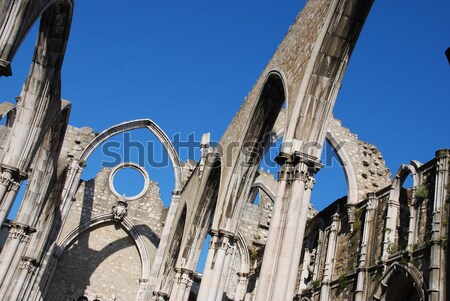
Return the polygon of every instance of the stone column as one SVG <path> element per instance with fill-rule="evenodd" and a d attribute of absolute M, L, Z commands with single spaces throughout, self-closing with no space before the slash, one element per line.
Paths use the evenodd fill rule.
<path fill-rule="evenodd" d="M 200 288 L 199 297 L 198 295 L 197 301 L 209 301 L 222 300 L 223 291 L 225 282 L 221 281 L 223 277 L 223 273 L 231 258 L 230 250 L 234 248 L 234 237 L 231 233 L 225 232 L 220 232 L 218 233 L 212 233 L 213 237 L 209 248 L 207 261 Z M 222 280 L 226 282 L 226 279 Z"/>
<path fill-rule="evenodd" d="M 27 176 L 25 173 L 21 173 L 18 169 L 11 167 L 7 166 L 3 164 L 0 168 L 2 172 L 0 178 L 0 199 L 1 203 L 0 208 L 0 222 L 2 225 L 5 221 L 10 211 L 16 197 L 19 189 L 23 180 L 27 178 Z"/>
<path fill-rule="evenodd" d="M 445 266 L 445 262 L 441 241 L 446 238 L 446 233 L 441 224 L 442 220 L 442 208 L 445 198 L 447 185 L 449 185 L 448 177 L 450 154 L 448 149 L 436 151 L 436 165 L 435 188 L 434 202 L 433 207 L 432 228 L 430 256 L 430 264 L 429 269 L 430 273 L 429 286 L 429 301 L 444 301 L 445 293 L 445 278 L 441 270 L 441 266 Z"/>
<path fill-rule="evenodd" d="M 29 226 L 14 222 L 11 225 L 12 227 L 9 233 L 7 243 L 5 243 L 5 248 L 2 253 L 0 260 L 0 287 L 5 288 L 7 285 L 6 280 L 8 272 L 12 272 L 10 267 L 16 267 L 13 260 L 15 257 L 17 262 L 21 259 L 17 256 L 17 251 L 20 244 L 24 245 L 28 243 L 30 239 L 30 235 L 36 231 Z"/>
<path fill-rule="evenodd" d="M 294 296 L 297 277 L 297 272 L 300 259 L 311 191 L 314 183 L 313 176 L 320 166 L 314 158 L 302 153 L 296 152 L 289 154 L 281 152 L 276 161 L 281 167 L 279 172 L 278 187 L 274 205 L 274 209 L 263 259 L 255 300 L 261 301 L 284 300 L 292 300 Z"/>
<path fill-rule="evenodd" d="M 416 233 L 417 229 L 416 225 L 417 221 L 417 200 L 415 196 L 416 187 L 412 187 L 412 199 L 413 197 L 412 203 L 410 207 L 409 226 L 408 231 L 408 238 L 407 249 L 408 253 L 413 251 L 413 246 L 416 242 Z"/>
<path fill-rule="evenodd" d="M 391 190 L 387 204 L 387 212 L 384 232 L 383 246 L 381 258 L 381 262 L 387 262 L 389 255 L 389 250 L 394 246 L 395 240 L 395 236 L 397 225 L 398 213 L 399 207 L 399 203 L 398 199 L 394 199 L 393 196 L 396 195 L 393 190 L 398 189 L 395 187 L 391 187 Z M 400 183 L 400 181 L 394 181 L 395 182 Z"/>
<path fill-rule="evenodd" d="M 12 292 L 11 293 L 8 299 L 9 300 L 19 300 L 19 296 L 21 292 L 26 279 L 26 278 L 35 273 L 35 272 L 37 268 L 37 263 L 36 259 L 28 257 L 22 257 L 22 262 L 20 263 L 19 270 L 20 271 Z"/>
<path fill-rule="evenodd" d="M 172 200 L 167 215 L 162 232 L 160 240 L 153 262 L 150 274 L 149 281 L 149 291 L 159 291 L 161 288 L 162 277 L 165 277 L 162 275 L 162 266 L 164 259 L 168 252 L 169 240 L 172 230 L 178 226 L 173 223 L 177 212 L 181 197 L 179 191 L 174 191 L 172 196 Z"/>
<path fill-rule="evenodd" d="M 334 263 L 334 258 L 336 246 L 337 234 L 339 226 L 339 216 L 336 212 L 333 216 L 333 220 L 329 231 L 328 244 L 326 255 L 325 263 L 320 294 L 320 301 L 330 301 L 330 291 L 331 287 L 330 285 Z"/>
<path fill-rule="evenodd" d="M 321 228 L 319 231 L 319 233 L 317 247 L 315 261 L 314 267 L 314 271 L 312 276 L 312 280 L 316 280 L 316 279 L 318 275 L 320 265 L 320 261 L 322 250 L 323 243 L 324 239 L 324 232 Z"/>
<path fill-rule="evenodd" d="M 175 279 L 174 284 L 171 295 L 169 300 L 172 301 L 183 301 L 188 299 L 192 285 L 193 281 L 193 276 L 194 272 L 190 270 L 177 268 L 176 271 Z"/>
<path fill-rule="evenodd" d="M 307 283 L 305 280 L 310 278 L 310 274 L 308 269 L 310 264 L 310 252 L 308 248 L 305 248 L 303 261 L 302 265 L 302 269 L 300 277 L 300 283 L 299 288 L 297 292 L 297 294 L 301 294 L 302 290 L 306 289 L 307 287 Z"/>
<path fill-rule="evenodd" d="M 358 274 L 355 294 L 355 301 L 364 301 L 364 292 L 365 282 L 367 275 L 367 257 L 370 235 L 372 228 L 374 211 L 377 206 L 378 201 L 374 193 L 369 193 L 369 200 L 367 204 L 366 209 L 364 225 L 360 252 L 359 257 L 359 262 L 357 270 Z"/>
<path fill-rule="evenodd" d="M 212 231 L 211 235 L 211 239 L 209 245 L 207 257 L 203 274 L 200 287 L 199 292 L 197 299 L 198 301 L 207 300 L 207 296 L 208 292 L 209 284 L 211 277 L 212 270 L 211 268 L 213 264 L 213 261 L 215 253 L 216 252 L 219 239 L 218 234 Z"/>
<path fill-rule="evenodd" d="M 223 296 L 227 292 L 229 283 L 232 276 L 231 269 L 232 268 L 235 257 L 236 251 L 236 247 L 234 243 L 234 238 L 232 238 L 233 243 L 229 244 L 228 247 L 226 251 L 226 256 L 224 266 L 222 272 L 222 276 L 219 285 L 219 287 L 216 300 L 218 301 L 222 301 Z"/>

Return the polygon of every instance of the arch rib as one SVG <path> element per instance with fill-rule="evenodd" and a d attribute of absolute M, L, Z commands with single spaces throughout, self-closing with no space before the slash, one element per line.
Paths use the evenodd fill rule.
<path fill-rule="evenodd" d="M 135 129 L 146 128 L 156 136 L 159 141 L 160 141 L 167 152 L 173 165 L 175 181 L 175 187 L 174 191 L 177 193 L 181 191 L 182 186 L 181 163 L 178 155 L 174 146 L 167 135 L 156 123 L 149 119 L 139 119 L 137 120 L 127 121 L 111 127 L 107 129 L 94 138 L 79 157 L 79 162 L 87 161 L 87 160 L 94 150 L 101 144 L 108 139 L 118 134 Z"/>

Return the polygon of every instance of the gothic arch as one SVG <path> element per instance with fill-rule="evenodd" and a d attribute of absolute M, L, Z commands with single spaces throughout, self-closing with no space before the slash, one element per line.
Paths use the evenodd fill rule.
<path fill-rule="evenodd" d="M 182 184 L 181 165 L 179 157 L 174 146 L 166 134 L 156 123 L 149 119 L 139 119 L 118 124 L 105 130 L 93 139 L 83 152 L 78 159 L 81 162 L 86 161 L 96 148 L 105 141 L 118 134 L 136 129 L 145 128 L 154 134 L 166 150 L 171 160 L 174 172 L 175 184 L 174 192 L 180 192 L 182 188 Z"/>
<path fill-rule="evenodd" d="M 357 175 L 354 167 L 351 161 L 350 156 L 345 148 L 340 145 L 334 133 L 327 130 L 325 140 L 330 144 L 332 148 L 335 152 L 339 159 L 343 168 L 347 184 L 348 196 L 347 204 L 356 204 L 358 201 L 358 186 Z M 280 130 L 280 131 L 276 133 L 276 140 L 284 136 L 285 132 L 284 130 Z"/>
<path fill-rule="evenodd" d="M 391 191 L 389 196 L 389 200 L 398 202 L 399 197 L 402 184 L 406 179 L 409 174 L 411 174 L 413 179 L 413 187 L 417 187 L 419 182 L 418 175 L 415 167 L 411 165 L 407 164 L 402 164 L 395 175 L 391 186 Z"/>
<path fill-rule="evenodd" d="M 275 198 L 275 197 L 268 187 L 262 183 L 254 183 L 252 186 L 250 193 L 250 197 L 249 200 L 253 199 L 252 195 L 255 190 L 259 189 L 265 193 L 269 198 L 273 205 Z"/>
<path fill-rule="evenodd" d="M 351 161 L 350 157 L 345 148 L 340 145 L 337 140 L 333 133 L 327 130 L 326 137 L 326 141 L 328 141 L 340 160 L 343 168 L 347 184 L 348 191 L 348 195 L 347 204 L 356 204 L 358 201 L 358 183 L 356 173 L 353 165 Z"/>
<path fill-rule="evenodd" d="M 26 3 L 19 1 L 8 1 L 4 0 L 0 9 L 6 12 L 3 16 L 0 16 L 0 76 L 8 76 L 12 75 L 10 63 L 31 28 L 38 18 L 41 17 L 41 27 L 39 31 L 39 36 L 41 36 L 46 28 L 45 24 L 50 24 L 51 31 L 48 35 L 49 39 L 44 41 L 39 38 L 35 49 L 41 48 L 51 50 L 52 59 L 47 62 L 56 62 L 56 69 L 60 69 L 68 39 L 73 11 L 73 0 L 43 0 L 38 5 L 38 9 L 30 9 L 35 7 L 35 1 L 27 1 Z M 16 18 L 23 21 L 11 24 Z"/>
<path fill-rule="evenodd" d="M 403 275 L 405 280 L 409 281 L 408 285 L 415 290 L 417 298 L 418 299 L 410 301 L 427 301 L 428 299 L 426 293 L 427 287 L 420 272 L 412 264 L 407 267 L 399 263 L 395 262 L 389 267 L 383 275 L 381 279 L 380 284 L 376 288 L 372 300 L 375 301 L 398 301 L 386 299 L 389 291 L 391 281 L 398 279 L 398 275 Z M 409 290 L 406 286 L 401 289 L 405 290 Z"/>
<path fill-rule="evenodd" d="M 0 9 L 6 11 L 0 18 L 0 75 L 11 75 L 10 62 L 34 22 L 41 16 L 39 32 L 30 70 L 22 89 L 21 100 L 17 110 L 16 120 L 21 122 L 15 122 L 5 144 L 6 154 L 2 160 L 3 164 L 10 165 L 22 172 L 28 172 L 29 167 L 45 135 L 45 130 L 61 109 L 61 99 L 60 95 L 61 83 L 61 69 L 68 39 L 72 17 L 73 7 L 73 0 L 46 0 L 36 5 L 35 1 L 3 1 Z"/>
<path fill-rule="evenodd" d="M 63 238 L 57 244 L 56 250 L 54 256 L 61 257 L 66 250 L 81 234 L 95 226 L 100 225 L 105 223 L 114 222 L 113 214 L 109 213 L 103 213 L 105 214 L 100 214 L 82 222 L 78 226 L 74 228 Z M 131 220 L 126 217 L 120 222 L 123 227 L 134 241 L 139 253 L 141 261 L 141 279 L 145 280 L 149 279 L 150 275 L 150 260 L 147 248 L 141 234 L 131 221 Z"/>
<path fill-rule="evenodd" d="M 254 180 L 254 176 L 264 154 L 267 150 L 271 143 L 272 133 L 273 127 L 285 101 L 286 103 L 286 90 L 284 78 L 281 73 L 274 70 L 268 72 L 257 99 L 246 118 L 246 123 L 241 138 L 238 152 L 234 151 L 228 155 L 228 151 L 224 153 L 223 161 L 230 171 L 222 171 L 224 181 L 220 183 L 218 202 L 218 206 L 223 208 L 217 211 L 213 219 L 213 224 L 212 229 L 216 230 L 220 229 L 232 232 L 236 232 L 238 222 L 243 207 Z"/>
<path fill-rule="evenodd" d="M 250 258 L 248 246 L 241 232 L 238 232 L 236 243 L 236 246 L 238 251 L 240 255 L 241 261 L 240 273 L 247 274 L 250 272 Z"/>

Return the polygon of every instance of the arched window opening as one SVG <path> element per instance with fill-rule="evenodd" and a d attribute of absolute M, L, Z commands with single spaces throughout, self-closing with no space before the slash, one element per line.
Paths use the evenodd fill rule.
<path fill-rule="evenodd" d="M 208 251 L 210 243 L 212 238 L 210 234 L 207 234 L 202 247 L 199 259 L 197 265 L 196 270 L 198 273 L 202 273 L 204 271 L 206 264 Z"/>
<path fill-rule="evenodd" d="M 397 227 L 398 243 L 399 248 L 402 250 L 406 249 L 408 242 L 408 235 L 410 228 L 410 209 L 412 205 L 413 199 L 413 187 L 414 183 L 412 174 L 410 172 L 407 177 L 403 181 L 399 196 L 399 215 Z"/>
<path fill-rule="evenodd" d="M 13 75 L 8 77 L 0 77 L 1 86 L 0 93 L 0 103 L 8 102 L 16 104 L 16 97 L 20 96 L 23 84 L 27 78 L 32 62 L 33 55 L 36 42 L 36 38 L 39 30 L 40 17 L 34 24 L 29 32 L 23 41 L 11 63 Z"/>
<path fill-rule="evenodd" d="M 113 168 L 122 163 L 129 162 L 137 164 L 143 168 L 148 173 L 151 182 L 156 182 L 156 186 L 159 191 L 159 195 L 163 203 L 166 207 L 170 206 L 174 185 L 172 163 L 169 156 L 161 142 L 151 133 L 145 128 L 136 129 L 117 134 L 100 144 L 89 157 L 87 162 L 81 162 L 86 165 L 83 171 L 82 178 L 86 180 L 94 179 L 100 171 L 106 168 Z M 115 173 L 113 181 L 114 187 L 120 195 L 124 194 L 129 197 L 139 194 L 143 187 L 144 179 L 139 172 L 131 168 L 124 168 Z"/>
<path fill-rule="evenodd" d="M 409 276 L 410 275 L 400 272 L 396 271 L 390 279 L 386 292 L 385 297 L 381 300 L 386 301 L 420 301 L 421 299 L 419 294 L 417 290 L 417 286 L 414 282 Z"/>
<path fill-rule="evenodd" d="M 15 220 L 17 216 L 19 210 L 26 192 L 28 185 L 28 180 L 24 180 L 21 185 L 19 189 L 13 204 L 9 213 L 8 214 L 7 219 L 11 221 Z"/>
<path fill-rule="evenodd" d="M 316 184 L 314 185 L 313 192 L 311 196 L 311 202 L 315 208 L 320 211 L 336 200 L 339 199 L 348 194 L 348 188 L 342 163 L 339 158 L 339 157 L 329 142 L 326 141 L 322 152 L 321 161 L 324 167 L 315 175 Z"/>

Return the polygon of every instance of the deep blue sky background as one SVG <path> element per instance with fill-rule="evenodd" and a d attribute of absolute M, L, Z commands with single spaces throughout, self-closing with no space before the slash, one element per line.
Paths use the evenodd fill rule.
<path fill-rule="evenodd" d="M 292 0 L 158 1 L 77 0 L 70 39 L 64 64 L 62 97 L 72 102 L 71 124 L 78 127 L 88 126 L 99 132 L 117 123 L 138 118 L 149 118 L 157 122 L 171 138 L 178 133 L 184 141 L 193 132 L 198 142 L 203 132 L 210 132 L 213 140 L 219 140 L 247 94 L 276 49 L 305 2 Z M 444 55 L 445 49 L 450 46 L 450 2 L 446 0 L 424 1 L 388 1 L 376 0 L 351 59 L 335 109 L 335 116 L 362 139 L 378 146 L 393 174 L 402 163 L 414 159 L 425 162 L 432 158 L 436 149 L 450 147 L 449 131 L 450 97 L 450 67 Z M 27 38 L 13 62 L 14 77 L 0 79 L 0 101 L 13 101 L 20 91 L 30 64 L 36 33 L 35 28 Z M 313 204 L 320 209 L 347 193 L 342 171 L 338 168 L 326 167 L 319 173 L 313 195 Z M 173 177 L 170 169 L 152 169 L 146 164 L 152 179 L 159 181 L 165 203 L 169 203 Z M 101 150 L 98 150 L 88 165 L 84 178 L 92 177 L 100 170 Z M 136 131 L 131 139 L 153 141 L 145 131 Z M 123 179 L 125 186 L 139 181 L 129 175 Z M 185 150 L 180 153 L 183 160 L 187 159 L 189 154 Z"/>

